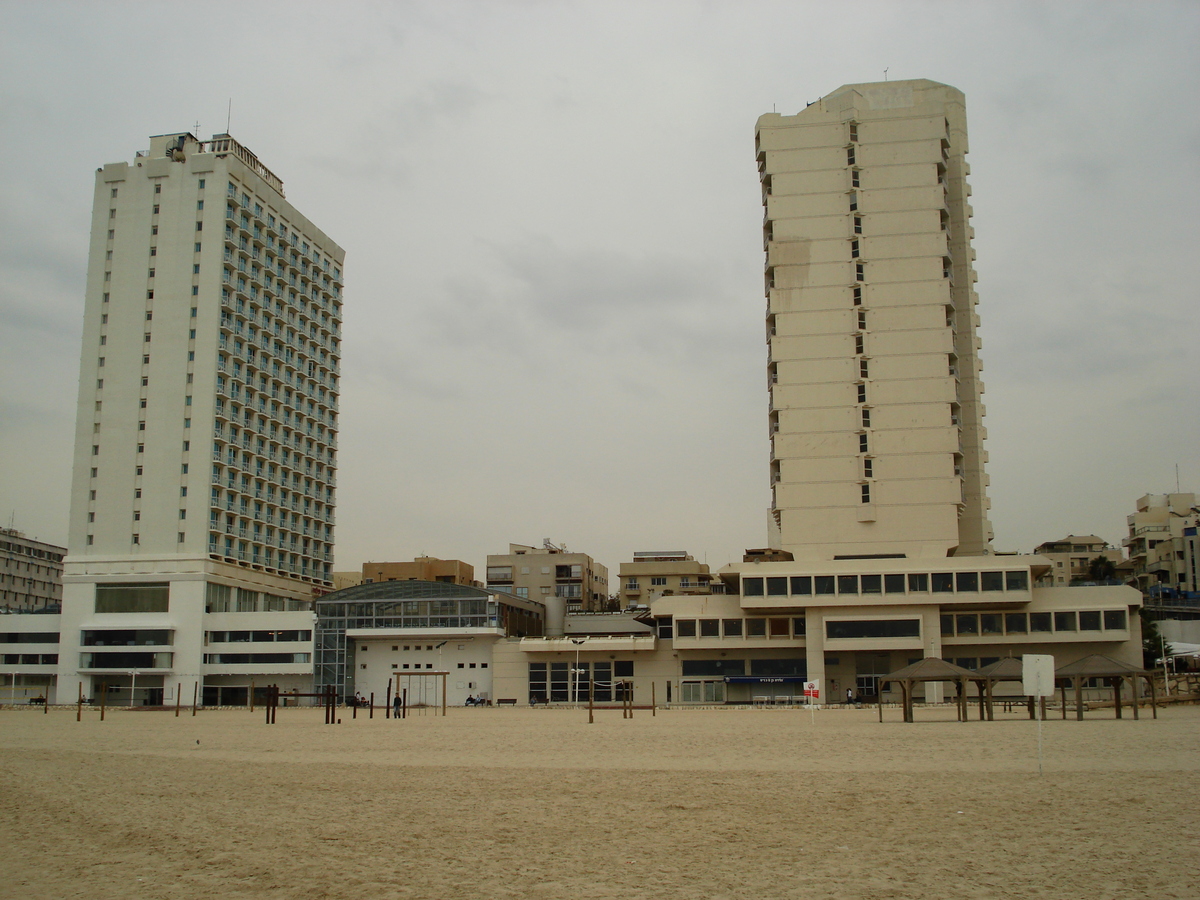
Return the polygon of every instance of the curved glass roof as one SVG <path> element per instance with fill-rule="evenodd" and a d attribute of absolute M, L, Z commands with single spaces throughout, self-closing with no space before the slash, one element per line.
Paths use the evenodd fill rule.
<path fill-rule="evenodd" d="M 335 603 L 352 603 L 376 600 L 432 599 L 447 598 L 489 598 L 495 595 L 519 605 L 544 606 L 539 603 L 494 590 L 459 584 L 413 580 L 398 580 L 368 583 L 349 587 L 316 598 L 316 604 Z"/>

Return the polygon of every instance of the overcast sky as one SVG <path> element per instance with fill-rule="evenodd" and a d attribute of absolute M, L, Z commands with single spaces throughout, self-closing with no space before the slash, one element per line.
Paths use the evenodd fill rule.
<path fill-rule="evenodd" d="M 93 171 L 148 147 L 148 135 L 185 130 L 222 133 L 232 98 L 231 133 L 283 179 L 289 200 L 347 251 L 335 569 L 429 554 L 484 565 L 487 554 L 550 537 L 615 569 L 636 550 L 684 549 L 718 567 L 765 543 L 768 484 L 760 197 L 752 143 L 761 112 L 793 113 L 844 83 L 923 77 L 954 85 L 967 95 L 993 518 L 997 550 L 1024 550 L 1071 532 L 1120 541 L 1137 497 L 1176 489 L 1200 491 L 1200 404 L 1197 400 L 1200 3 L 435 2 L 431 3 L 0 3 L 0 461 L 0 514 L 26 533 L 65 544 Z"/>

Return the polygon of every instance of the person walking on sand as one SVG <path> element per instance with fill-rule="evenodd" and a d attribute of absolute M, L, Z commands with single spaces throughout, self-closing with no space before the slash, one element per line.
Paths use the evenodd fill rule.
<path fill-rule="evenodd" d="M 398 692 L 393 699 L 393 704 L 394 718 L 399 719 L 401 715 L 402 705 L 402 698 Z"/>

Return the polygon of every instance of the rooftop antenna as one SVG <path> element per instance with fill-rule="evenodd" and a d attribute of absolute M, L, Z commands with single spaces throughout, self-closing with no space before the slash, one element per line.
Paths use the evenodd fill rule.
<path fill-rule="evenodd" d="M 1176 493 L 1180 493 L 1179 465 L 1175 463 L 1176 485 Z"/>
<path fill-rule="evenodd" d="M 885 67 L 884 71 L 885 81 L 885 82 L 888 81 L 888 74 L 890 67 Z"/>
<path fill-rule="evenodd" d="M 227 117 L 226 134 L 229 134 L 231 116 L 231 112 L 232 100 L 230 96 L 228 103 L 227 112 Z"/>
<path fill-rule="evenodd" d="M 194 123 L 194 130 L 193 134 L 198 137 L 200 130 L 200 124 L 198 120 Z"/>

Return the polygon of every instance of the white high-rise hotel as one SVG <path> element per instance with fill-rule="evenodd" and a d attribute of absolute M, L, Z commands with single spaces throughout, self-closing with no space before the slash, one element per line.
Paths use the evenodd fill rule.
<path fill-rule="evenodd" d="M 281 180 L 227 134 L 203 142 L 186 133 L 158 136 L 130 163 L 106 164 L 96 175 L 79 387 L 68 556 L 65 562 L 58 696 L 93 695 L 101 682 L 125 691 L 136 677 L 139 701 L 172 701 L 181 685 L 186 703 L 201 683 L 209 702 L 238 702 L 251 680 L 293 686 L 311 681 L 311 599 L 331 586 L 343 250 L 285 200 Z"/>
<path fill-rule="evenodd" d="M 984 461 L 981 393 L 970 220 L 965 105 L 960 91 L 929 80 L 846 86 L 793 116 L 763 115 L 758 122 L 756 147 L 763 190 L 770 408 L 773 543 L 800 558 L 979 555 L 991 552 Z"/>

